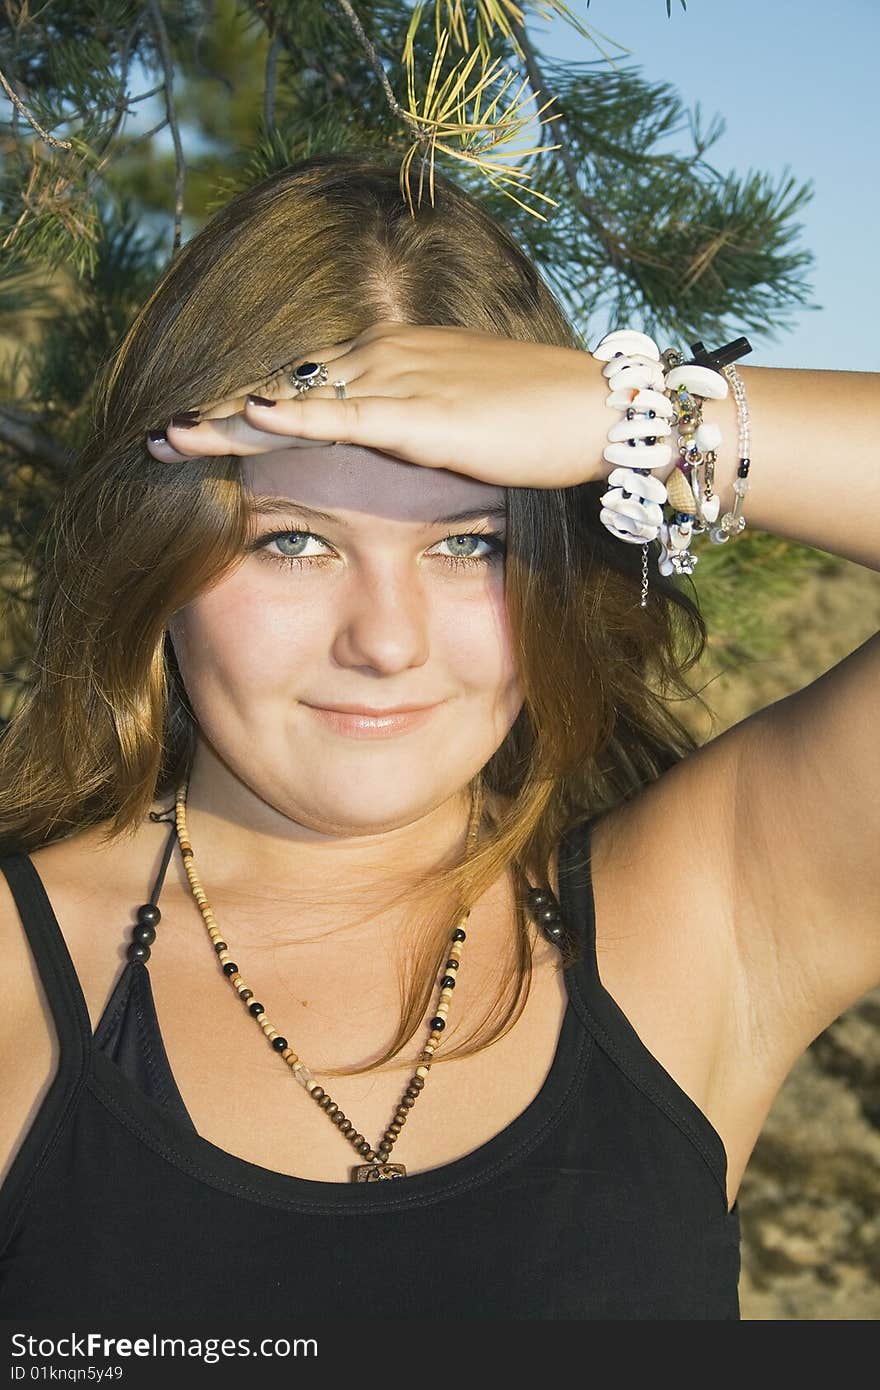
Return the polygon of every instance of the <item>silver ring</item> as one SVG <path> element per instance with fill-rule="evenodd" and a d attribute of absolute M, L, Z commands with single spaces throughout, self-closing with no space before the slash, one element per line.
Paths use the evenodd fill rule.
<path fill-rule="evenodd" d="M 343 380 L 333 381 L 335 392 L 337 398 L 342 399 L 346 399 L 346 384 Z"/>
<path fill-rule="evenodd" d="M 326 384 L 328 377 L 328 370 L 326 364 L 310 361 L 301 364 L 287 375 L 287 379 L 297 395 L 303 394 L 315 387 Z"/>

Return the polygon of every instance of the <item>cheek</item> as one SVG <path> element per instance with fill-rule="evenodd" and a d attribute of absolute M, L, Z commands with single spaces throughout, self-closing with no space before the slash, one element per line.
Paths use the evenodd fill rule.
<path fill-rule="evenodd" d="M 323 627 L 315 604 L 295 605 L 283 599 L 276 586 L 255 581 L 249 563 L 201 595 L 171 620 L 169 627 L 182 673 L 185 666 L 198 682 L 212 676 L 221 681 L 225 689 L 270 687 L 276 681 L 289 683 L 289 670 L 298 668 L 307 649 L 312 651 Z"/>
<path fill-rule="evenodd" d="M 503 579 L 487 581 L 485 587 L 467 597 L 441 602 L 435 611 L 432 635 L 432 653 L 457 680 L 461 687 L 478 694 L 492 695 L 506 702 L 521 700 L 513 640 L 504 598 Z"/>
<path fill-rule="evenodd" d="M 253 774 L 275 766 L 279 736 L 291 698 L 296 696 L 295 678 L 302 672 L 304 654 L 288 606 L 258 603 L 254 591 L 227 579 L 196 599 L 170 621 L 169 630 L 184 686 L 202 738 L 245 785 L 258 785 Z"/>

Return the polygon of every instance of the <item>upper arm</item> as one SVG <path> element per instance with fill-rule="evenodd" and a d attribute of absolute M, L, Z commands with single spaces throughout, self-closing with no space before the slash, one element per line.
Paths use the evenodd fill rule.
<path fill-rule="evenodd" d="M 4 1003 L 0 1013 L 0 1090 L 3 1100 L 0 1110 L 0 1185 L 4 1181 L 51 1085 L 59 1064 L 59 1051 L 54 1020 L 6 876 L 0 871 L 0 950 L 4 964 Z"/>
<path fill-rule="evenodd" d="M 875 635 L 843 660 L 801 690 L 761 710 L 721 736 L 737 744 L 729 873 L 737 946 L 750 996 L 750 1011 L 757 1042 L 780 1042 L 797 1056 L 828 1024 L 880 982 L 880 741 L 876 725 L 880 706 L 880 634 Z"/>

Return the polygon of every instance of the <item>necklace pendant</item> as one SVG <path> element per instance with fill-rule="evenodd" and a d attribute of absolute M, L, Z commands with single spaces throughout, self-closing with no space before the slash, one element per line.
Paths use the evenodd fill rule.
<path fill-rule="evenodd" d="M 351 1170 L 352 1181 L 367 1182 L 406 1177 L 406 1168 L 403 1164 L 377 1163 L 368 1163 L 363 1165 L 359 1165 Z"/>

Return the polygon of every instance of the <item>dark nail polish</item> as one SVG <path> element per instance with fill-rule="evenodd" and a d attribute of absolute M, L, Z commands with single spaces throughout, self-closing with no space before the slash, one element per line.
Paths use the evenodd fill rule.
<path fill-rule="evenodd" d="M 149 432 L 149 438 L 151 442 L 167 442 L 167 437 L 164 431 L 160 430 L 154 430 Z"/>
<path fill-rule="evenodd" d="M 259 406 L 266 407 L 270 407 L 276 404 L 274 400 L 253 394 L 248 394 L 247 400 Z"/>
<path fill-rule="evenodd" d="M 198 412 L 194 412 L 190 414 L 182 414 L 171 417 L 170 425 L 176 428 L 188 428 L 193 427 L 199 424 Z"/>

